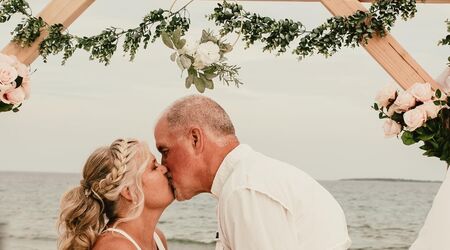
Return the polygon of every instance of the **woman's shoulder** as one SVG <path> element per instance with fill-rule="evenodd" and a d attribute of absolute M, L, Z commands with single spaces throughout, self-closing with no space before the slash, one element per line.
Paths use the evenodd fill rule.
<path fill-rule="evenodd" d="M 136 248 L 133 243 L 119 234 L 111 232 L 105 232 L 101 234 L 100 234 L 97 239 L 92 250 L 115 250 L 113 249 L 122 250 L 136 250 Z"/>
<path fill-rule="evenodd" d="M 158 236 L 161 240 L 163 244 L 165 249 L 168 250 L 167 242 L 165 236 L 161 230 L 157 228 L 155 228 L 155 231 Z"/>

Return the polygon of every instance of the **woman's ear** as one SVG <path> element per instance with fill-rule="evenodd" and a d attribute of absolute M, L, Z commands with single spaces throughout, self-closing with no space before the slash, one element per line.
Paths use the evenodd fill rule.
<path fill-rule="evenodd" d="M 125 187 L 125 189 L 124 187 L 120 193 L 121 196 L 128 201 L 130 202 L 134 201 L 132 199 L 131 193 L 129 187 Z"/>

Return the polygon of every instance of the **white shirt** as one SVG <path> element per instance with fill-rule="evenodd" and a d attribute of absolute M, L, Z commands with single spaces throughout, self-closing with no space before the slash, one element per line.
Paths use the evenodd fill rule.
<path fill-rule="evenodd" d="M 218 207 L 217 212 L 219 237 L 217 242 L 216 249 L 248 250 L 343 250 L 349 248 L 351 244 L 348 234 L 345 216 L 338 202 L 319 183 L 302 171 L 288 164 L 270 158 L 254 151 L 248 145 L 239 145 L 225 157 L 214 179 L 211 192 L 218 200 Z"/>
<path fill-rule="evenodd" d="M 417 239 L 410 248 L 410 250 L 439 250 L 450 249 L 450 171 L 447 171 L 446 177 L 441 186 L 435 198 L 422 228 Z"/>

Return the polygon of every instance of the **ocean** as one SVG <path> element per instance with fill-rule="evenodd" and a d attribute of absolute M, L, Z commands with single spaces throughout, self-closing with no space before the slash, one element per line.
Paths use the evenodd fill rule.
<path fill-rule="evenodd" d="M 345 212 L 348 224 L 350 236 L 353 243 L 351 249 L 368 250 L 407 249 L 415 239 L 431 206 L 432 201 L 441 183 L 437 182 L 425 182 L 382 180 L 343 180 L 339 181 L 319 181 L 338 200 Z M 80 176 L 76 174 L 34 173 L 0 172 L 0 250 L 45 250 L 56 249 L 56 221 L 58 213 L 59 201 L 62 194 L 71 187 L 79 183 Z M 216 230 L 215 206 L 215 200 L 210 194 L 202 194 L 187 202 L 175 202 L 166 210 L 161 219 L 158 227 L 165 233 L 170 250 L 213 250 Z"/>

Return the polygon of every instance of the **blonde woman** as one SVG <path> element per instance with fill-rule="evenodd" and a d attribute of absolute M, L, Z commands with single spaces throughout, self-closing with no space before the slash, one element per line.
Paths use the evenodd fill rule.
<path fill-rule="evenodd" d="M 172 190 L 166 177 L 167 169 L 163 166 L 157 163 L 146 144 L 132 139 L 118 139 L 108 147 L 99 148 L 91 154 L 84 166 L 82 179 L 79 186 L 75 187 L 64 195 L 61 202 L 61 210 L 58 225 L 59 231 L 58 250 L 80 250 L 84 249 L 103 250 L 112 250 L 116 249 L 127 250 L 166 250 L 167 246 L 164 235 L 155 227 L 163 211 L 174 199 Z"/>

